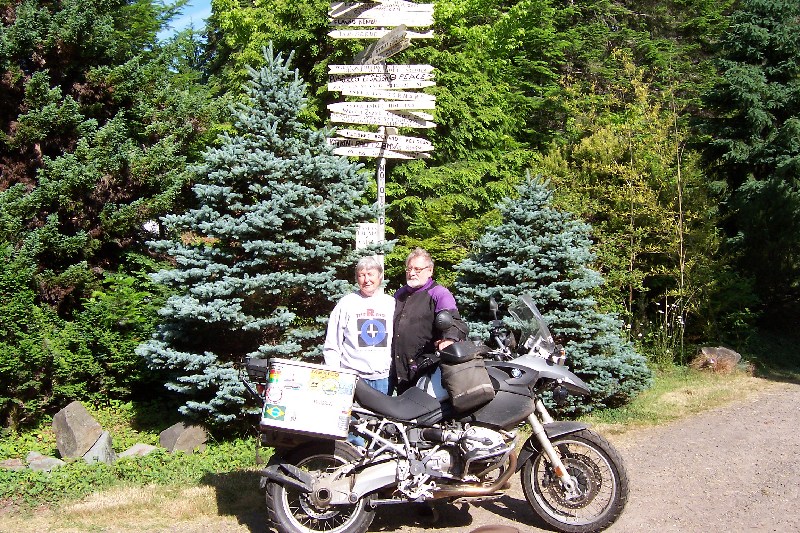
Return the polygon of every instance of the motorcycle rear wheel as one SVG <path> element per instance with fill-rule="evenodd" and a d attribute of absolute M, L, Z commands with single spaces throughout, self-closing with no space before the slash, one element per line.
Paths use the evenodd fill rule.
<path fill-rule="evenodd" d="M 364 497 L 352 505 L 339 505 L 322 508 L 316 507 L 307 495 L 296 489 L 271 482 L 266 486 L 266 501 L 270 520 L 280 533 L 365 533 L 374 518 L 374 513 L 369 504 L 371 496 Z M 282 462 L 291 464 L 312 474 L 332 470 L 348 462 L 357 460 L 360 455 L 346 442 L 328 441 L 303 446 L 286 457 Z"/>
<path fill-rule="evenodd" d="M 523 490 L 527 500 L 536 514 L 550 526 L 567 533 L 585 533 L 603 530 L 611 525 L 622 513 L 628 497 L 628 478 L 618 452 L 602 437 L 589 430 L 582 431 L 558 437 L 551 441 L 569 473 L 577 483 L 580 493 L 577 498 L 568 499 L 546 456 L 542 452 L 524 463 L 521 474 Z"/>

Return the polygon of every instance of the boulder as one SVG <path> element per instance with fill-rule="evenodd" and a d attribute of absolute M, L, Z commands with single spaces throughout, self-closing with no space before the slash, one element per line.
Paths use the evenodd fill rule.
<path fill-rule="evenodd" d="M 0 461 L 0 468 L 8 470 L 15 471 L 24 470 L 26 467 L 25 463 L 19 458 L 14 458 L 10 459 Z"/>
<path fill-rule="evenodd" d="M 126 457 L 131 457 L 142 456 L 147 455 L 157 449 L 157 447 L 152 445 L 141 443 L 136 443 L 128 449 L 124 451 L 119 454 L 119 458 Z"/>
<path fill-rule="evenodd" d="M 26 460 L 30 469 L 34 471 L 44 471 L 48 472 L 55 468 L 67 464 L 63 461 L 56 458 L 45 456 L 38 452 L 32 451 L 26 456 Z"/>
<path fill-rule="evenodd" d="M 204 451 L 206 442 L 208 437 L 206 430 L 202 427 L 197 425 L 190 425 L 180 422 L 166 429 L 160 433 L 159 438 L 161 446 L 165 448 L 171 453 L 178 451 L 182 451 L 190 454 L 196 451 L 200 452 Z"/>
<path fill-rule="evenodd" d="M 83 455 L 84 460 L 89 464 L 94 464 L 100 462 L 107 464 L 111 464 L 117 460 L 117 456 L 113 448 L 112 439 L 110 434 L 108 431 L 104 431 L 92 448 Z"/>
<path fill-rule="evenodd" d="M 53 418 L 52 426 L 56 437 L 57 448 L 62 458 L 76 458 L 81 457 L 89 451 L 99 439 L 103 431 L 101 425 L 91 416 L 83 405 L 79 401 L 74 401 L 57 413 Z"/>
<path fill-rule="evenodd" d="M 741 355 L 733 350 L 722 347 L 702 347 L 699 354 L 690 362 L 690 366 L 697 369 L 706 370 L 710 370 L 716 372 L 727 373 L 734 370 L 741 360 Z"/>

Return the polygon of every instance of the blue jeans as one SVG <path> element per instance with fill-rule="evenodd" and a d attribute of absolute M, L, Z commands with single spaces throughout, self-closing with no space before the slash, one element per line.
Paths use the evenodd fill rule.
<path fill-rule="evenodd" d="M 380 379 L 372 380 L 367 379 L 363 379 L 363 381 L 373 388 L 385 394 L 388 394 L 389 382 L 389 378 L 384 378 Z M 364 446 L 365 444 L 363 437 L 351 433 L 348 436 L 347 441 L 357 446 Z"/>
<path fill-rule="evenodd" d="M 388 394 L 389 386 L 389 378 L 378 379 L 374 380 L 364 379 L 365 382 L 373 388 L 385 394 Z"/>

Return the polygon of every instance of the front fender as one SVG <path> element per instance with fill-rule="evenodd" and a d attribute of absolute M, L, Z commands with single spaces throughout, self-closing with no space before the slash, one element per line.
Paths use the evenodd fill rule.
<path fill-rule="evenodd" d="M 548 439 L 552 440 L 558 437 L 580 431 L 590 427 L 585 423 L 570 421 L 557 421 L 543 426 Z M 539 454 L 541 450 L 541 445 L 532 434 L 523 445 L 518 456 L 517 471 L 519 471 L 522 467 L 531 457 Z"/>

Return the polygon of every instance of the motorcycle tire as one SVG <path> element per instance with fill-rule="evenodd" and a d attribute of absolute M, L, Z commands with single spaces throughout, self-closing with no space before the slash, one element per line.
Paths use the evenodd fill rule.
<path fill-rule="evenodd" d="M 369 504 L 371 496 L 364 497 L 352 505 L 339 505 L 322 508 L 315 507 L 307 495 L 296 489 L 271 482 L 266 485 L 266 502 L 270 520 L 279 533 L 314 533 L 318 532 L 335 533 L 365 533 L 374 518 L 374 510 Z M 289 463 L 312 474 L 326 470 L 331 470 L 359 458 L 357 451 L 349 443 L 337 441 L 325 441 L 302 446 L 282 459 L 282 463 Z"/>
<path fill-rule="evenodd" d="M 568 499 L 545 454 L 541 453 L 531 457 L 523 466 L 521 473 L 523 490 L 526 498 L 533 510 L 544 522 L 560 531 L 568 533 L 585 533 L 603 530 L 615 522 L 622 512 L 627 501 L 629 489 L 628 479 L 621 457 L 611 444 L 602 437 L 589 430 L 582 430 L 575 433 L 560 436 L 551 441 L 567 470 L 576 482 L 580 495 L 576 498 Z"/>

